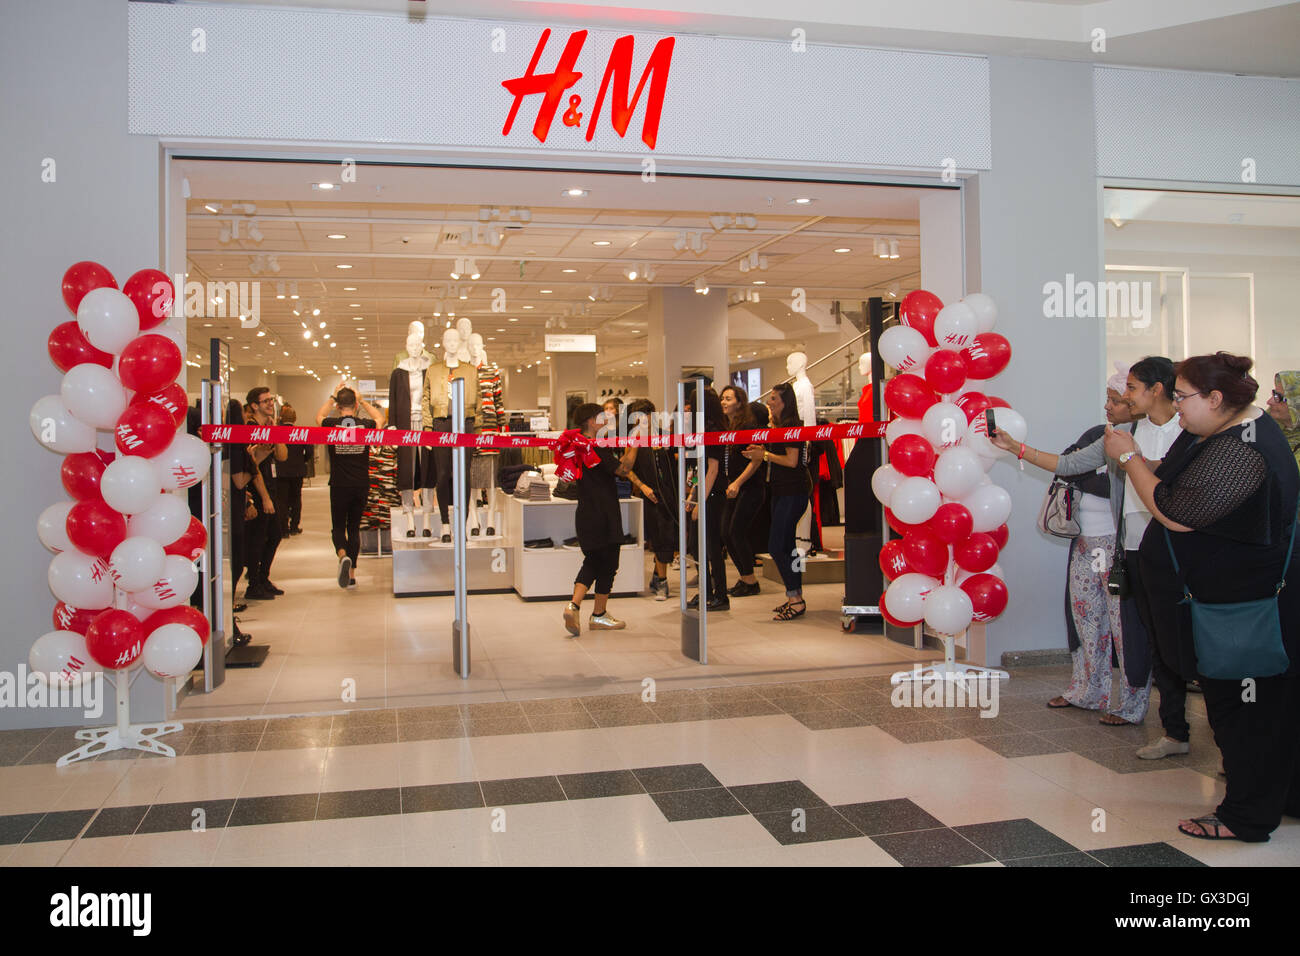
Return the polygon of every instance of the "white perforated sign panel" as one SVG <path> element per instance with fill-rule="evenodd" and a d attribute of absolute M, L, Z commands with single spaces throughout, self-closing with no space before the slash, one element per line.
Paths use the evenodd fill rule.
<path fill-rule="evenodd" d="M 1097 170 L 1102 177 L 1180 181 L 1300 185 L 1300 80 L 1183 72 L 1109 68 L 1094 68 Z"/>
<path fill-rule="evenodd" d="M 612 127 L 612 93 L 607 93 L 599 118 L 592 114 L 611 49 L 622 31 L 590 30 L 574 67 L 583 76 L 563 94 L 544 144 L 531 133 L 543 96 L 525 96 L 509 136 L 501 135 L 514 98 L 500 83 L 524 75 L 546 24 L 392 17 L 343 12 L 226 6 L 131 4 L 129 132 L 163 136 L 490 149 L 531 154 L 648 155 L 642 132 L 649 84 L 622 139 Z M 939 171 L 949 160 L 957 169 L 989 169 L 991 162 L 988 64 L 984 58 L 819 45 L 814 34 L 802 53 L 785 41 L 676 36 L 654 156 Z M 629 92 L 633 94 L 661 34 L 636 33 Z M 553 72 L 573 29 L 553 28 L 535 72 Z M 578 125 L 563 123 L 571 95 L 580 97 Z M 493 52 L 493 30 L 502 29 L 505 50 Z M 196 53 L 196 30 L 200 30 L 205 51 Z"/>

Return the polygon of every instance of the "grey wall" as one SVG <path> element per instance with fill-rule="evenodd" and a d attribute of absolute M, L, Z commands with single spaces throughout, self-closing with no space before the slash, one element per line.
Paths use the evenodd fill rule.
<path fill-rule="evenodd" d="M 60 457 L 40 448 L 28 429 L 26 409 L 40 396 L 58 392 L 61 376 L 48 358 L 45 341 L 53 326 L 71 318 L 59 295 L 62 273 L 76 260 L 100 261 L 122 282 L 137 269 L 163 266 L 160 244 L 160 159 L 156 138 L 127 135 L 127 3 L 75 0 L 53 4 L 36 0 L 6 0 L 0 32 L 0 141 L 0 188 L 10 225 L 0 232 L 0 253 L 6 312 L 4 348 L 0 352 L 3 381 L 20 406 L 3 424 L 4 478 L 8 506 L 0 511 L 0 537 L 6 544 L 0 566 L 0 603 L 7 619 L 0 633 L 0 670 L 13 671 L 26 660 L 32 642 L 52 628 L 52 599 L 45 578 L 51 556 L 36 539 L 35 518 L 46 506 L 65 497 L 59 481 Z M 0 727 L 8 728 L 84 722 L 79 712 L 0 709 Z M 161 682 L 143 673 L 133 688 L 133 718 L 162 718 Z M 55 160 L 56 182 L 41 182 L 42 161 Z M 112 721 L 111 701 L 105 722 Z"/>
<path fill-rule="evenodd" d="M 987 390 L 1008 400 L 1029 421 L 1028 441 L 1036 447 L 1059 451 L 1099 420 L 1103 388 L 1104 321 L 1092 319 L 1044 319 L 1042 285 L 1072 272 L 1080 280 L 1099 280 L 1101 269 L 1099 196 L 1096 186 L 1093 135 L 1092 67 L 1088 64 L 994 57 L 990 63 L 994 170 L 980 174 L 968 202 L 967 291 L 986 291 L 999 307 L 998 331 L 1009 339 L 1013 350 L 1010 368 L 990 384 Z M 987 626 L 987 649 L 993 662 L 1007 649 L 1065 648 L 1063 608 L 1067 543 L 1038 533 L 1034 524 L 1048 480 L 1045 472 L 1027 467 L 1022 474 L 1010 459 L 993 466 L 992 479 L 1012 494 L 1009 545 L 999 560 L 1007 574 L 1010 602 L 1005 615 Z"/>

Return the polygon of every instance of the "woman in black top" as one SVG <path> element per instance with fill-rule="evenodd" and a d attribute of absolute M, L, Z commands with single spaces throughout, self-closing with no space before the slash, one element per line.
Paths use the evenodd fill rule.
<path fill-rule="evenodd" d="M 563 612 L 565 627 L 572 636 L 580 635 L 580 605 L 588 590 L 592 590 L 594 597 L 593 613 L 589 620 L 589 630 L 623 629 L 627 624 L 607 613 L 607 604 L 618 568 L 621 547 L 624 537 L 621 512 L 615 480 L 620 464 L 620 454 L 616 448 L 595 447 L 600 460 L 597 465 L 584 468 L 577 485 L 577 505 L 575 515 L 575 530 L 584 559 L 576 577 L 572 599 Z M 587 438 L 596 438 L 603 412 L 601 406 L 589 403 L 577 407 L 573 422 Z"/>
<path fill-rule="evenodd" d="M 656 452 L 654 448 L 634 446 L 627 447 L 621 458 L 620 475 L 628 478 L 633 487 L 633 494 L 643 499 L 643 519 L 645 539 L 654 555 L 654 569 L 651 576 L 649 588 L 655 600 L 667 600 L 670 595 L 667 577 L 669 564 L 672 560 L 676 545 L 675 516 L 668 513 L 667 496 L 660 493 L 660 476 Z M 655 407 L 648 399 L 639 399 L 629 404 L 627 411 L 627 426 L 629 433 L 645 437 L 651 434 Z"/>
<path fill-rule="evenodd" d="M 708 588 L 707 609 L 713 611 L 728 610 L 730 606 L 726 581 L 726 567 L 723 552 L 723 463 L 726 445 L 707 445 L 705 449 L 705 464 L 703 477 L 691 492 L 692 500 L 697 493 L 707 497 L 705 538 Z M 728 426 L 718 394 L 710 387 L 703 392 L 704 428 L 706 432 L 725 431 Z M 692 504 L 688 514 L 692 520 L 698 520 L 698 505 Z M 687 604 L 687 608 L 699 608 L 699 596 L 698 592 Z"/>
<path fill-rule="evenodd" d="M 727 444 L 724 448 L 723 475 L 725 500 L 722 516 L 723 539 L 727 550 L 736 566 L 740 579 L 729 593 L 738 597 L 759 594 L 760 588 L 754 570 L 754 550 L 752 544 L 752 525 L 764 502 L 763 483 L 766 476 L 763 463 L 744 458 L 742 448 Z M 728 417 L 727 430 L 739 431 L 757 428 L 745 391 L 731 384 L 723 389 L 720 396 L 723 411 Z"/>
<path fill-rule="evenodd" d="M 771 500 L 771 527 L 768 544 L 768 551 L 778 568 L 786 589 L 787 602 L 775 609 L 775 620 L 790 620 L 803 615 L 807 609 L 802 594 L 802 557 L 795 548 L 795 531 L 798 520 L 806 508 L 811 485 L 808 467 L 807 443 L 777 442 L 748 446 L 743 454 L 752 461 L 766 462 L 768 466 L 768 484 Z M 793 388 L 786 382 L 773 387 L 768 398 L 772 428 L 797 427 L 801 425 Z"/>
<path fill-rule="evenodd" d="M 1183 431 L 1153 475 L 1143 464 L 1130 436 L 1107 429 L 1106 452 L 1119 460 L 1152 516 L 1139 550 L 1142 577 L 1153 605 L 1177 606 L 1177 614 L 1153 614 L 1155 628 L 1174 631 L 1154 636 L 1178 651 L 1168 663 L 1189 681 L 1198 677 L 1189 608 L 1182 603 L 1183 589 L 1170 557 L 1166 529 L 1191 594 L 1206 604 L 1231 603 L 1272 597 L 1279 582 L 1295 528 L 1300 481 L 1296 462 L 1276 421 L 1252 404 L 1259 386 L 1248 373 L 1252 359 L 1223 353 L 1189 358 L 1178 365 L 1173 401 L 1179 406 Z M 1283 642 L 1292 665 L 1282 674 L 1234 681 L 1199 676 L 1211 728 L 1222 753 L 1227 789 L 1224 800 L 1211 814 L 1180 822 L 1179 830 L 1190 837 L 1263 842 L 1278 825 L 1282 814 L 1300 815 L 1300 777 L 1297 773 L 1300 732 L 1300 696 L 1297 692 L 1297 664 L 1300 660 L 1300 562 L 1293 557 L 1278 601 Z"/>

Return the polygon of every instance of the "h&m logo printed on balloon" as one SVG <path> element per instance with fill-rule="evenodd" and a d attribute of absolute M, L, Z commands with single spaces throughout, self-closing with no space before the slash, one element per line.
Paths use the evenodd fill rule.
<path fill-rule="evenodd" d="M 113 661 L 118 667 L 125 666 L 133 662 L 139 655 L 141 651 L 142 645 L 137 641 L 128 648 L 120 652 L 118 656 Z"/>
<path fill-rule="evenodd" d="M 124 445 L 127 449 L 133 450 L 143 444 L 143 442 L 129 425 L 119 425 L 116 430 L 120 445 Z"/>
<path fill-rule="evenodd" d="M 171 473 L 176 482 L 178 488 L 184 489 L 192 486 L 200 481 L 201 477 L 200 473 L 189 467 L 183 464 L 177 464 L 171 469 Z"/>

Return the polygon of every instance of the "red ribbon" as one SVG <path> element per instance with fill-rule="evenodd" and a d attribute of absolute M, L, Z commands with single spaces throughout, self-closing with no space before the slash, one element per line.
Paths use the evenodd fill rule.
<path fill-rule="evenodd" d="M 578 481 L 581 477 L 584 467 L 591 468 L 599 464 L 601 458 L 590 440 L 577 429 L 568 429 L 558 437 L 554 456 L 557 464 L 556 476 L 561 480 L 571 482 Z"/>

